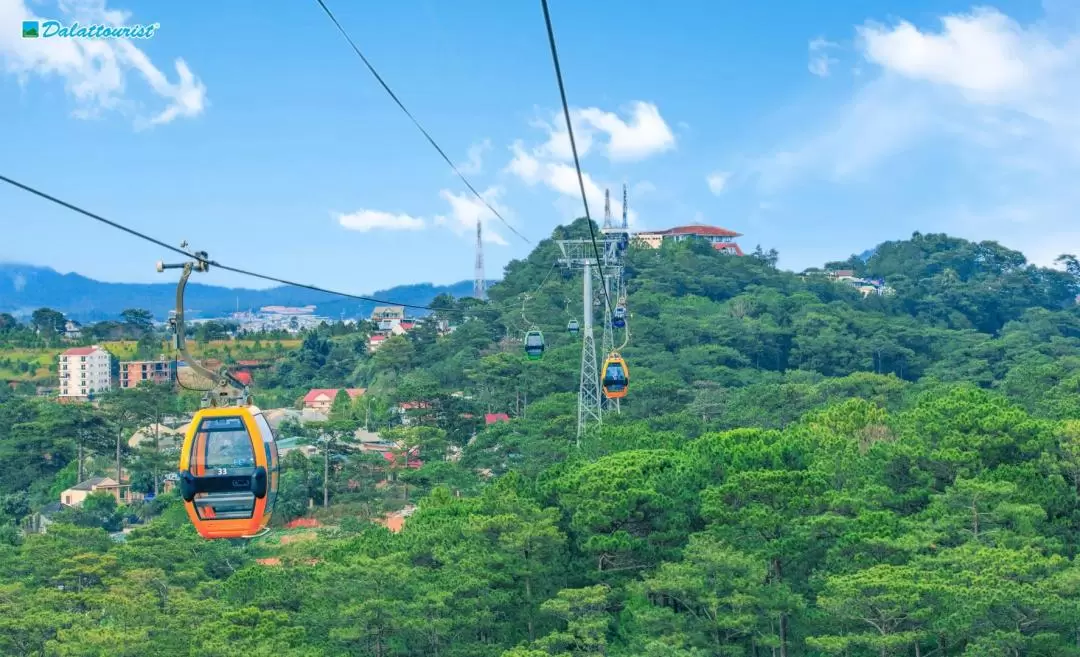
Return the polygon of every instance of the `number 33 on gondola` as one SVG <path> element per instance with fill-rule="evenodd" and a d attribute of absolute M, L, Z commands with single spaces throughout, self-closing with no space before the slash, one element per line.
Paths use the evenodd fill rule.
<path fill-rule="evenodd" d="M 278 454 L 272 429 L 260 410 L 252 405 L 203 409 L 196 414 L 185 437 L 180 464 L 180 491 L 189 517 L 200 535 L 205 538 L 251 538 L 267 528 L 274 507 L 279 477 Z"/>

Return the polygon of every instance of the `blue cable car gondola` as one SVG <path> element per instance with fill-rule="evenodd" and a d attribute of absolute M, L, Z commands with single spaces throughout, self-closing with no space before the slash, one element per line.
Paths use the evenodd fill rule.
<path fill-rule="evenodd" d="M 545 348 L 544 339 L 542 333 L 537 329 L 530 329 L 525 336 L 524 345 L 526 354 L 529 360 L 537 360 L 541 359 Z"/>
<path fill-rule="evenodd" d="M 613 310 L 612 322 L 612 326 L 616 328 L 624 328 L 626 324 L 626 309 L 622 306 L 618 306 Z"/>
<path fill-rule="evenodd" d="M 579 322 L 575 319 L 571 319 L 568 323 L 567 327 L 567 331 L 571 334 L 576 335 L 579 331 Z"/>

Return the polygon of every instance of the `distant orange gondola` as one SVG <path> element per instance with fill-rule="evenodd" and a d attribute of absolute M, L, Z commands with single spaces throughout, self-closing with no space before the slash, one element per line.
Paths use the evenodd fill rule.
<path fill-rule="evenodd" d="M 605 397 L 609 399 L 620 399 L 627 395 L 629 380 L 628 369 L 625 362 L 618 353 L 612 352 L 604 362 L 602 386 Z"/>
<path fill-rule="evenodd" d="M 253 406 L 205 408 L 197 412 L 186 435 L 180 462 L 180 490 L 188 515 L 199 534 L 205 538 L 251 538 L 265 529 L 270 521 L 278 489 L 279 459 L 273 431 L 260 410 Z"/>

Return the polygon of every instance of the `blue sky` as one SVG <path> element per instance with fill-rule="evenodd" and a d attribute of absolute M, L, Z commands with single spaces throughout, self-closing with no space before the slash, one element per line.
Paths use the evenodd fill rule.
<path fill-rule="evenodd" d="M 733 3 L 688 0 L 673 3 L 551 0 L 552 14 L 591 191 L 593 216 L 602 216 L 602 188 L 611 187 L 617 213 L 621 183 L 629 183 L 633 223 L 644 229 L 702 222 L 739 230 L 743 247 L 777 248 L 785 268 L 802 269 L 922 230 L 1000 241 L 1045 264 L 1062 252 L 1080 252 L 1080 118 L 1080 11 L 1069 0 L 1007 1 L 990 6 L 943 0 Z M 0 0 L 0 172 L 174 243 L 184 239 L 222 262 L 357 293 L 413 282 L 444 283 L 471 278 L 476 217 L 485 221 L 488 276 L 532 248 L 487 214 L 369 75 L 314 1 L 198 3 Z M 566 144 L 539 2 L 413 0 L 405 3 L 327 2 L 404 102 L 493 204 L 534 243 L 582 212 Z M 110 281 L 161 281 L 152 268 L 161 250 L 2 185 L 0 192 L 0 260 L 31 262 Z M 31 18 L 161 25 L 153 39 L 128 42 L 20 39 L 21 22 Z M 261 287 L 260 283 L 216 271 L 203 282 Z"/>

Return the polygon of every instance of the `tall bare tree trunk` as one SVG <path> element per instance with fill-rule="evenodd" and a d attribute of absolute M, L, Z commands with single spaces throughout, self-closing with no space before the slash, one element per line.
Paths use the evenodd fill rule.
<path fill-rule="evenodd" d="M 121 444 L 122 438 L 122 429 L 118 429 L 116 444 L 116 452 L 115 456 L 116 462 L 116 476 L 118 487 L 116 493 L 117 501 L 121 502 L 121 490 L 119 486 L 122 482 Z"/>
<path fill-rule="evenodd" d="M 328 505 L 328 489 L 329 467 L 329 439 L 324 444 L 324 471 L 323 494 L 323 506 L 325 509 Z"/>
<path fill-rule="evenodd" d="M 83 447 L 81 440 L 78 445 L 78 456 L 77 479 L 77 483 L 81 483 L 83 480 L 83 468 L 84 464 Z"/>
<path fill-rule="evenodd" d="M 156 466 L 157 462 L 157 457 L 160 453 L 160 439 L 159 430 L 161 417 L 158 417 L 154 427 L 154 449 L 155 455 L 153 463 L 155 464 L 152 471 L 153 481 L 153 491 L 156 498 L 159 492 L 159 482 L 158 471 Z"/>

